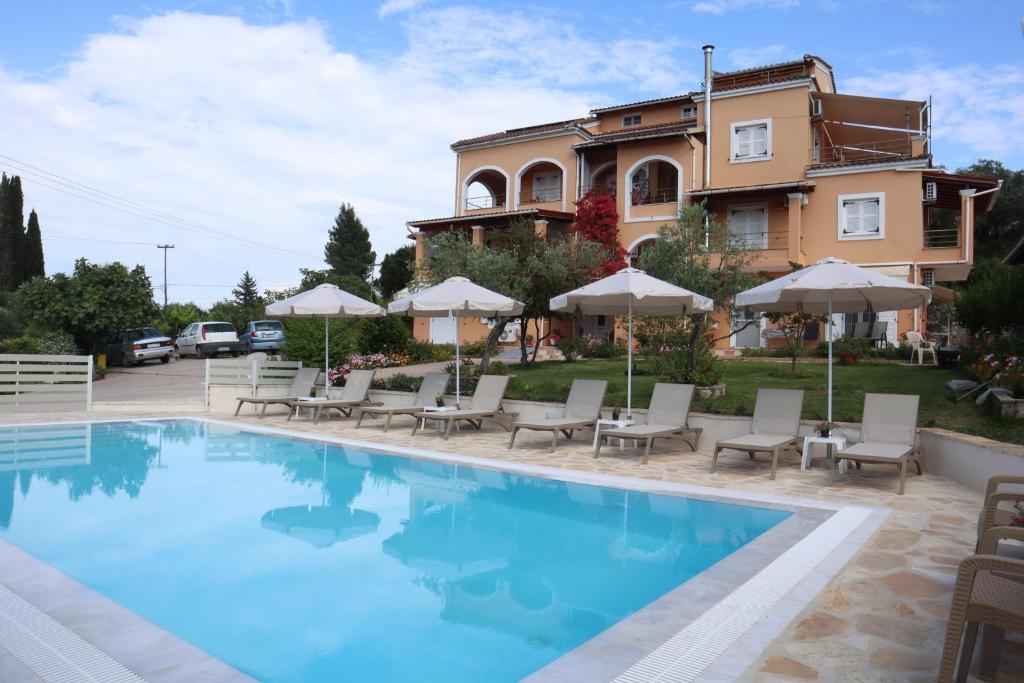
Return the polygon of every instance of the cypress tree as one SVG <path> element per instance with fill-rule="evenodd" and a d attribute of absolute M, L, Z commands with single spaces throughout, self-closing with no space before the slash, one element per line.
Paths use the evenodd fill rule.
<path fill-rule="evenodd" d="M 19 176 L 14 176 L 9 179 L 4 174 L 0 182 L 0 291 L 11 291 L 17 288 L 22 281 L 23 244 L 25 239 L 23 223 L 23 198 Z"/>
<path fill-rule="evenodd" d="M 245 271 L 237 286 L 233 291 L 234 301 L 238 306 L 249 308 L 257 306 L 261 303 L 256 280 L 249 271 Z"/>
<path fill-rule="evenodd" d="M 333 227 L 329 233 L 329 239 L 325 247 L 325 261 L 333 272 L 338 275 L 353 275 L 365 281 L 371 277 L 376 255 L 372 248 L 369 233 L 362 223 L 351 205 L 343 203 L 340 208 Z"/>
<path fill-rule="evenodd" d="M 30 213 L 28 221 L 25 242 L 25 252 L 24 263 L 25 267 L 22 274 L 23 281 L 39 276 L 45 276 L 44 255 L 39 222 L 37 214 L 33 209 Z"/>

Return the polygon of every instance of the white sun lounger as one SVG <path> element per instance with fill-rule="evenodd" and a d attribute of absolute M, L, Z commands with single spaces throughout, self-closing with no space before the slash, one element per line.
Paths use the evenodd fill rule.
<path fill-rule="evenodd" d="M 830 474 L 830 486 L 834 483 L 836 470 L 840 460 L 848 460 L 859 463 L 874 463 L 891 464 L 899 467 L 899 494 L 903 494 L 905 489 L 906 468 L 912 460 L 921 475 L 921 466 L 917 457 L 916 442 L 919 395 L 909 395 L 866 393 L 861 432 L 861 441 L 835 453 Z"/>
<path fill-rule="evenodd" d="M 594 426 L 599 415 L 608 384 L 607 380 L 588 380 L 574 379 L 566 403 L 561 416 L 515 422 L 512 426 L 508 448 L 512 449 L 518 430 L 551 431 L 552 437 L 549 452 L 554 452 L 560 432 L 568 439 L 572 439 L 573 431 Z"/>
<path fill-rule="evenodd" d="M 318 423 L 323 412 L 332 409 L 337 410 L 344 416 L 349 416 L 354 408 L 368 404 L 367 396 L 375 373 L 375 370 L 352 370 L 346 377 L 346 383 L 342 390 L 342 396 L 337 399 L 324 398 L 298 399 L 290 402 L 291 410 L 289 421 L 299 408 L 309 408 L 315 410 L 314 423 Z"/>
<path fill-rule="evenodd" d="M 688 415 L 695 387 L 691 384 L 657 383 L 654 388 L 645 424 L 637 424 L 621 428 L 599 429 L 597 436 L 594 457 L 598 457 L 606 436 L 623 439 L 643 440 L 645 444 L 643 464 L 648 462 L 651 446 L 656 438 L 678 438 L 686 442 L 695 452 L 703 429 L 687 427 Z"/>
<path fill-rule="evenodd" d="M 297 399 L 310 396 L 319 371 L 317 368 L 299 368 L 289 388 L 286 396 L 280 397 L 237 397 L 238 403 L 235 413 L 235 417 L 239 414 L 241 407 L 247 403 L 261 406 L 260 418 L 264 417 L 267 406 L 272 405 L 289 405 Z"/>
<path fill-rule="evenodd" d="M 450 374 L 443 372 L 432 372 L 424 375 L 421 385 L 414 398 L 413 404 L 408 406 L 367 406 L 359 408 L 359 417 L 355 427 L 360 428 L 364 416 L 368 415 L 372 418 L 381 415 L 387 416 L 382 431 L 388 431 L 392 418 L 396 415 L 414 415 L 422 411 L 427 406 L 435 405 L 437 397 L 444 394 L 450 379 Z"/>
<path fill-rule="evenodd" d="M 803 390 L 766 389 L 761 387 L 758 391 L 752 423 L 752 428 L 749 434 L 723 440 L 716 443 L 710 471 L 715 473 L 720 450 L 729 449 L 748 453 L 751 459 L 758 452 L 770 453 L 772 458 L 770 478 L 775 480 L 779 454 L 784 450 L 797 448 L 798 437 L 804 394 Z"/>

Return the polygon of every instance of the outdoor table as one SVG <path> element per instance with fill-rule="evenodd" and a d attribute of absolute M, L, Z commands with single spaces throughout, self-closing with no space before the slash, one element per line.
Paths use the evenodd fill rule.
<path fill-rule="evenodd" d="M 315 415 L 315 410 L 317 402 L 323 402 L 331 399 L 327 397 L 299 397 L 297 400 L 296 409 L 296 413 L 303 409 L 307 409 L 309 412 L 309 419 L 314 419 Z"/>
<path fill-rule="evenodd" d="M 804 443 L 802 453 L 801 470 L 806 470 L 810 467 L 811 449 L 813 444 L 826 444 L 826 459 L 831 467 L 831 463 L 833 448 L 840 451 L 847 446 L 847 439 L 842 436 L 830 436 L 826 437 L 818 436 L 809 436 L 804 438 Z M 841 473 L 845 473 L 847 465 L 847 460 L 841 460 L 839 467 Z"/>
<path fill-rule="evenodd" d="M 426 413 L 433 412 L 448 412 L 458 410 L 459 408 L 455 406 L 425 406 L 422 411 Z M 440 421 L 435 421 L 436 430 L 440 432 L 444 430 L 444 423 Z M 426 423 L 426 419 L 420 418 L 420 429 L 425 429 Z M 454 426 L 457 432 L 460 428 L 457 420 Z"/>
<path fill-rule="evenodd" d="M 602 425 L 613 426 L 617 428 L 632 426 L 635 422 L 629 419 L 619 419 L 619 420 L 599 418 L 595 423 L 595 436 L 593 446 L 596 450 L 600 438 L 602 438 L 600 433 Z M 619 438 L 619 446 L 620 452 L 624 447 L 624 439 Z"/>

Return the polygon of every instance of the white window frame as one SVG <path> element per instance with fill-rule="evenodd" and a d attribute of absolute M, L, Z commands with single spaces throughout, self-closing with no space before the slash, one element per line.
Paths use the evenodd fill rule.
<path fill-rule="evenodd" d="M 696 118 L 697 114 L 697 109 L 696 105 L 690 104 L 692 105 L 685 105 L 681 106 L 680 111 L 680 118 L 683 119 Z M 693 114 L 689 116 L 685 113 L 689 109 L 693 109 Z"/>
<path fill-rule="evenodd" d="M 637 126 L 642 125 L 642 112 L 632 112 L 634 113 L 623 114 L 621 118 L 621 124 L 623 128 Z M 636 123 L 626 123 L 627 119 L 632 119 L 633 118 L 637 119 Z"/>
<path fill-rule="evenodd" d="M 730 146 L 730 163 L 746 163 L 770 160 L 773 154 L 772 141 L 772 118 L 764 118 L 766 119 L 751 120 L 731 123 Z M 754 157 L 737 157 L 738 147 L 738 129 L 749 127 L 759 126 L 763 124 L 766 128 L 766 154 Z"/>
<path fill-rule="evenodd" d="M 555 181 L 555 187 L 549 188 L 561 195 L 561 171 L 536 171 L 531 175 L 532 193 L 531 202 L 538 203 L 561 200 L 561 196 L 555 197 L 541 197 L 538 192 L 538 185 L 537 181 L 542 178 L 552 179 L 553 177 Z"/>
<path fill-rule="evenodd" d="M 840 241 L 880 240 L 885 238 L 885 192 L 872 192 L 870 193 L 848 194 L 838 196 L 837 219 L 837 236 Z M 860 200 L 877 199 L 879 206 L 879 230 L 877 234 L 844 234 L 843 228 L 846 223 L 846 213 L 844 203 L 848 201 Z"/>
<path fill-rule="evenodd" d="M 768 249 L 769 228 L 770 224 L 769 219 L 769 206 L 767 202 L 755 202 L 751 203 L 731 204 L 726 206 L 726 227 L 729 233 L 731 239 L 733 235 L 730 220 L 733 211 L 758 210 L 763 210 L 763 246 L 755 246 L 747 245 L 746 249 L 764 250 Z"/>

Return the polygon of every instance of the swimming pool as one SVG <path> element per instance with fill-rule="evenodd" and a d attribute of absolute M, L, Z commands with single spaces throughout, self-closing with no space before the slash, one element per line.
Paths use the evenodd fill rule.
<path fill-rule="evenodd" d="M 244 672 L 262 681 L 513 681 L 528 675 L 683 583 L 787 518 L 789 511 L 619 490 L 398 456 L 188 420 L 0 428 L 0 537 Z"/>

